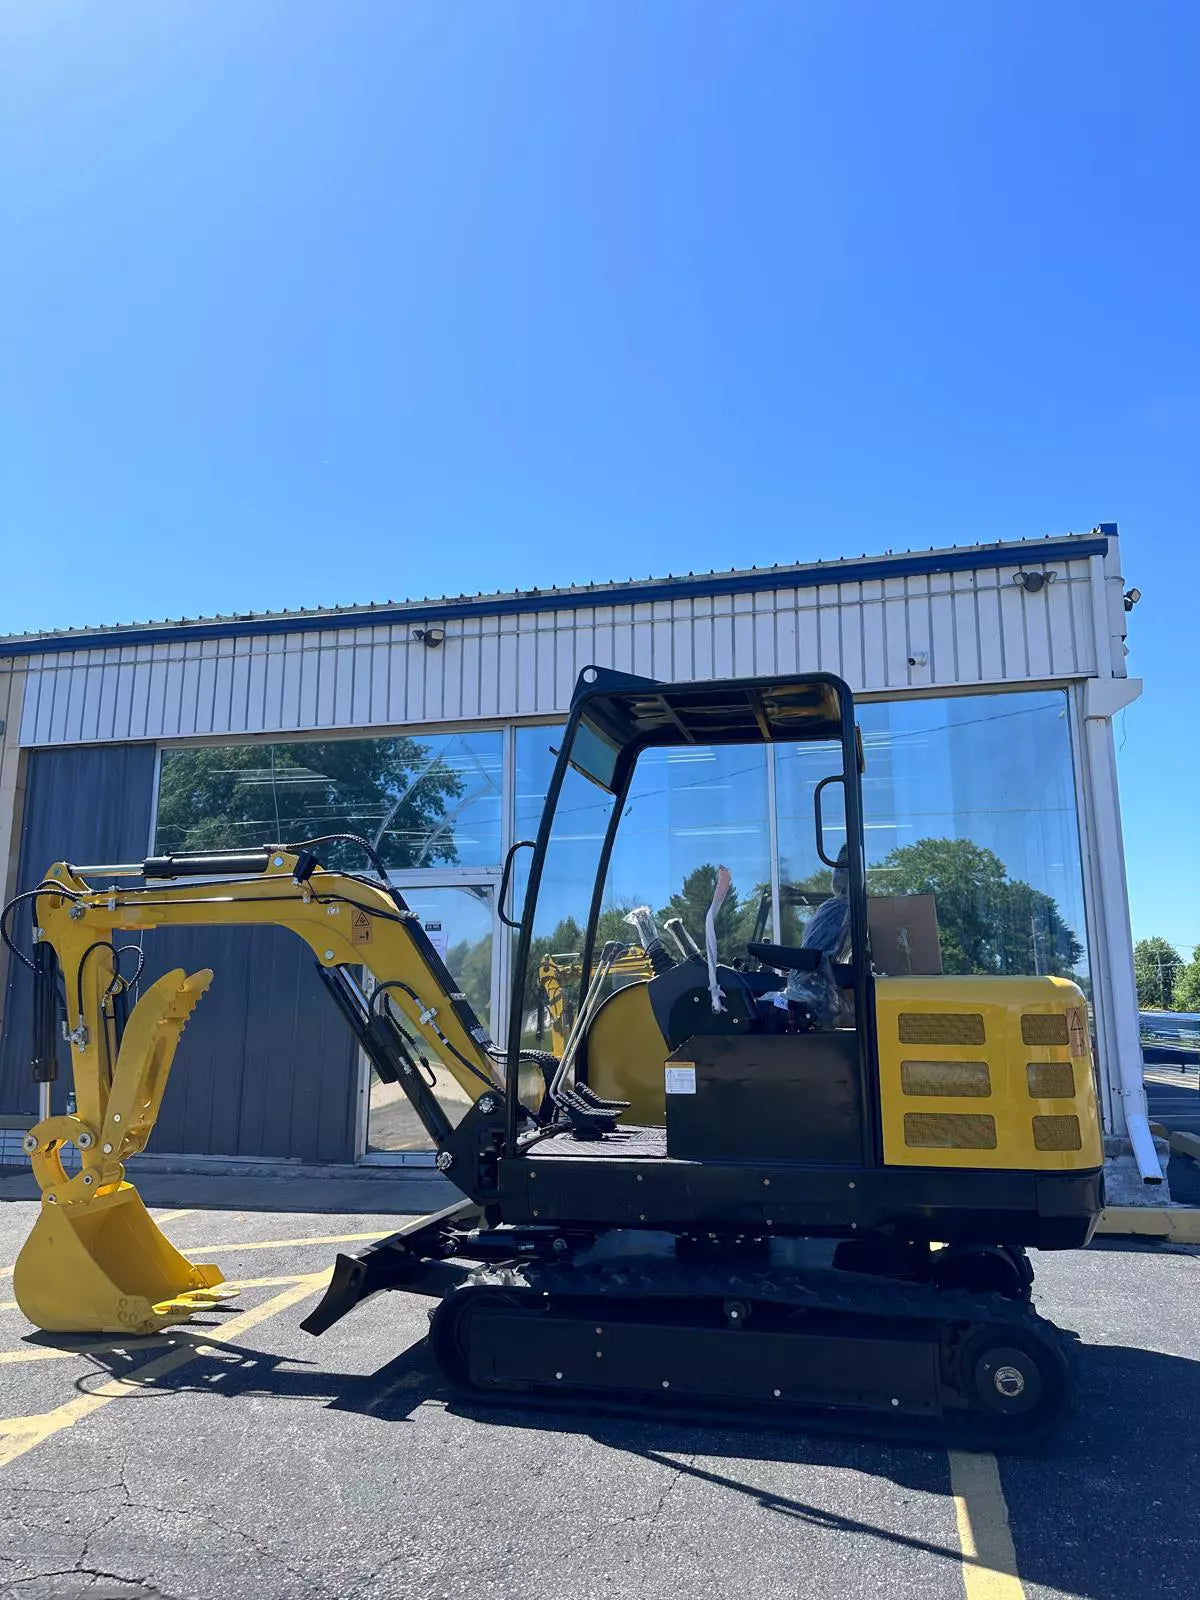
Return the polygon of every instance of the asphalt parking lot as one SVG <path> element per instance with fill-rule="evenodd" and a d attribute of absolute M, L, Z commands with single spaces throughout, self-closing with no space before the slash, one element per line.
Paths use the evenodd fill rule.
<path fill-rule="evenodd" d="M 0 1594 L 41 1600 L 154 1593 L 186 1600 L 361 1600 L 394 1596 L 677 1597 L 921 1596 L 923 1600 L 1194 1593 L 1200 1562 L 1200 1250 L 1113 1245 L 1037 1260 L 1040 1308 L 1080 1334 L 1077 1414 L 1050 1454 L 1000 1459 L 858 1441 L 613 1420 L 463 1413 L 438 1392 L 423 1355 L 423 1303 L 398 1295 L 378 1296 L 317 1341 L 298 1330 L 335 1253 L 397 1226 L 396 1217 L 158 1209 L 165 1232 L 196 1260 L 215 1260 L 243 1292 L 233 1307 L 156 1340 L 89 1340 L 34 1334 L 9 1299 L 0 1308 Z M 36 1212 L 31 1201 L 0 1204 L 0 1264 L 9 1268 Z"/>

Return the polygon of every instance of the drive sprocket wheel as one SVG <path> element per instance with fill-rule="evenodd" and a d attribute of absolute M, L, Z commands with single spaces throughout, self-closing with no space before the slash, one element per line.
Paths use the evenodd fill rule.
<path fill-rule="evenodd" d="M 1063 1419 L 1070 1409 L 1070 1371 L 1065 1355 L 1056 1343 L 1033 1331 L 1016 1327 L 983 1329 L 968 1337 L 958 1355 L 963 1393 L 973 1414 L 1001 1438 L 1039 1437 Z"/>

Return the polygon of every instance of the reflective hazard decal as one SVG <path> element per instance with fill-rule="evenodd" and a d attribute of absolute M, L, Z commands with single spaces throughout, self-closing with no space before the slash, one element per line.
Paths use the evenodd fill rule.
<path fill-rule="evenodd" d="M 352 941 L 356 944 L 368 944 L 372 942 L 373 932 L 369 913 L 359 910 L 354 913 L 351 928 Z"/>

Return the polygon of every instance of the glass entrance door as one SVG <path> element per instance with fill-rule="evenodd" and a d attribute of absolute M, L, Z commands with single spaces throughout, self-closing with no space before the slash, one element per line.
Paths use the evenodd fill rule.
<path fill-rule="evenodd" d="M 496 937 L 495 918 L 496 884 L 491 877 L 466 879 L 456 876 L 452 881 L 404 880 L 409 875 L 395 875 L 393 879 L 480 1019 L 494 1037 L 501 1036 L 502 1018 L 498 1016 L 500 940 Z M 364 1090 L 365 1136 L 360 1145 L 367 1161 L 404 1161 L 432 1151 L 432 1144 L 400 1085 L 381 1082 L 364 1057 L 361 1064 Z M 470 1097 L 427 1046 L 422 1045 L 436 1079 L 436 1093 L 451 1121 L 456 1123 L 469 1107 Z"/>

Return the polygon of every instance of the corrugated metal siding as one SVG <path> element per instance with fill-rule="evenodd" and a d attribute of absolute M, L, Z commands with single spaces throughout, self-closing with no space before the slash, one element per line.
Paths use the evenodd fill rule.
<path fill-rule="evenodd" d="M 879 692 L 1089 676 L 1111 668 L 1097 659 L 1089 560 L 1049 562 L 1056 579 L 1034 596 L 1017 588 L 1012 567 L 931 573 L 746 593 L 491 616 L 464 615 L 446 622 L 444 644 L 428 649 L 402 624 L 68 651 L 29 658 L 21 733 L 23 745 L 169 739 L 191 736 L 468 721 L 562 713 L 580 668 L 590 663 L 676 680 L 826 669 L 840 673 L 856 692 Z"/>
<path fill-rule="evenodd" d="M 193 929 L 163 931 L 146 943 L 146 982 L 177 966 L 192 971 L 208 966 L 215 972 L 212 984 L 189 1022 L 149 1148 L 154 1151 L 253 1157 L 289 1157 L 309 1161 L 352 1161 L 357 1061 L 351 1036 L 316 975 L 311 952 L 291 934 L 279 929 Z"/>
<path fill-rule="evenodd" d="M 145 984 L 174 967 L 214 969 L 214 981 L 186 1028 L 150 1148 L 160 1151 L 341 1161 L 352 1160 L 358 1062 L 352 1039 L 317 978 L 308 947 L 279 929 L 165 930 L 146 940 Z M 155 755 L 152 745 L 37 750 L 30 753 L 19 871 L 20 887 L 32 887 L 54 860 L 103 861 L 141 859 L 149 836 Z M 9 972 L 3 1032 L 0 1036 L 0 1111 L 34 1115 L 38 1097 L 29 1076 L 32 998 L 29 970 L 18 964 Z M 64 1045 L 53 1109 L 62 1112 L 71 1079 Z M 18 930 L 27 940 L 29 923 L 23 915 Z"/>

